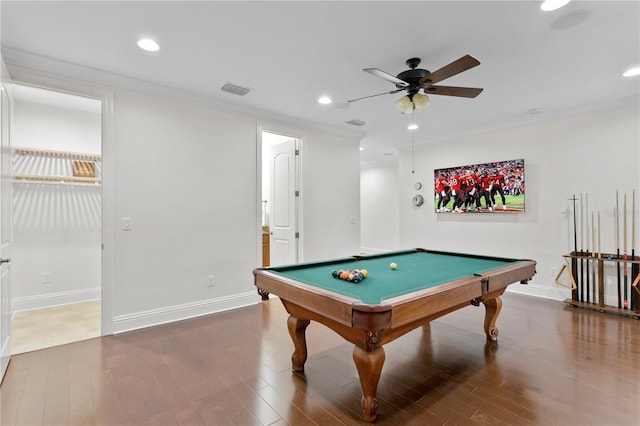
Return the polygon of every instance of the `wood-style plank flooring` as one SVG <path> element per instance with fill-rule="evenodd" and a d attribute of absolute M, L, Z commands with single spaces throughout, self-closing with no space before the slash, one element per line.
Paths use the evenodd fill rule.
<path fill-rule="evenodd" d="M 290 371 L 292 345 L 286 326 L 287 315 L 277 298 L 254 306 L 113 336 L 99 338 L 13 356 L 1 389 L 1 425 L 344 425 L 361 424 L 360 387 L 352 356 L 352 345 L 319 324 L 312 323 L 307 330 L 309 354 L 304 375 Z M 486 344 L 482 324 L 484 308 L 471 306 L 441 318 L 385 346 L 386 357 L 378 392 L 378 425 L 640 425 L 640 321 L 567 307 L 564 303 L 506 293 L 498 325 L 500 332 L 498 344 Z"/>

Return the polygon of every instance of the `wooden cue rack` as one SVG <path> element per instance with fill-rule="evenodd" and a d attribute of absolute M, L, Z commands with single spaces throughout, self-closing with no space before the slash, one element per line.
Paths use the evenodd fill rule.
<path fill-rule="evenodd" d="M 631 285 L 628 291 L 629 302 L 628 309 L 618 308 L 618 307 L 605 304 L 605 262 L 613 262 L 617 268 L 622 268 L 620 264 L 625 262 L 622 255 L 602 253 L 599 253 L 594 256 L 592 252 L 589 255 L 572 252 L 562 256 L 571 260 L 571 274 L 573 275 L 577 288 L 572 290 L 572 299 L 564 299 L 564 303 L 568 304 L 573 307 L 583 308 L 611 314 L 616 314 L 636 319 L 640 319 L 640 256 L 631 257 L 629 254 L 626 259 L 628 275 L 627 285 Z M 586 283 L 580 283 L 581 272 L 580 261 L 591 262 L 591 268 L 597 266 L 596 280 L 597 302 L 583 301 L 579 300 L 579 291 L 581 284 L 592 285 L 588 279 Z M 616 273 L 616 285 L 618 287 L 617 277 Z M 594 273 L 593 268 L 589 273 Z M 616 293 L 617 298 L 617 288 Z"/>

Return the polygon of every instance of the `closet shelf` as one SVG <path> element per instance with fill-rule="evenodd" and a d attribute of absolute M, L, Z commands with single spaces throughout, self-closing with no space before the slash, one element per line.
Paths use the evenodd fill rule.
<path fill-rule="evenodd" d="M 27 148 L 14 148 L 12 153 L 19 155 L 40 156 L 47 157 L 51 157 L 72 159 L 92 161 L 101 161 L 101 156 L 97 154 L 90 154 L 69 152 L 57 151 L 46 150 Z"/>
<path fill-rule="evenodd" d="M 50 176 L 40 175 L 18 174 L 13 174 L 12 177 L 14 182 L 37 182 L 60 183 L 77 183 L 88 184 L 101 185 L 101 179 L 99 178 L 66 176 Z"/>

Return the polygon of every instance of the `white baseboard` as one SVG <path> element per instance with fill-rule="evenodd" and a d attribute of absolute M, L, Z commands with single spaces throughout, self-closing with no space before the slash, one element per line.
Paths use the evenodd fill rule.
<path fill-rule="evenodd" d="M 158 325 L 187 319 L 234 309 L 261 303 L 261 299 L 257 292 L 254 291 L 246 293 L 183 304 L 118 316 L 113 318 L 113 330 L 115 334 Z"/>
<path fill-rule="evenodd" d="M 361 247 L 360 252 L 361 250 L 361 254 L 377 254 L 392 251 L 391 249 L 380 248 L 368 247 Z"/>
<path fill-rule="evenodd" d="M 526 295 L 555 300 L 562 301 L 567 298 L 571 298 L 571 290 L 557 285 L 541 285 L 534 282 L 530 282 L 527 284 L 513 284 L 507 287 L 508 292 L 516 293 Z"/>
<path fill-rule="evenodd" d="M 44 294 L 33 296 L 23 297 L 19 297 L 12 299 L 12 312 L 46 308 L 55 306 L 71 304 L 84 302 L 101 298 L 101 291 L 100 287 L 71 291 L 55 293 Z"/>

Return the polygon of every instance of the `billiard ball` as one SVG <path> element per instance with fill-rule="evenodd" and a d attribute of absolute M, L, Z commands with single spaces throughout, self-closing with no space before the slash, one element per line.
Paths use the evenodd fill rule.
<path fill-rule="evenodd" d="M 368 273 L 367 269 L 363 269 L 359 272 L 361 272 L 364 278 L 366 278 L 368 274 Z"/>
<path fill-rule="evenodd" d="M 390 269 L 394 270 L 397 269 L 397 264 L 395 262 L 391 262 L 390 265 Z"/>

